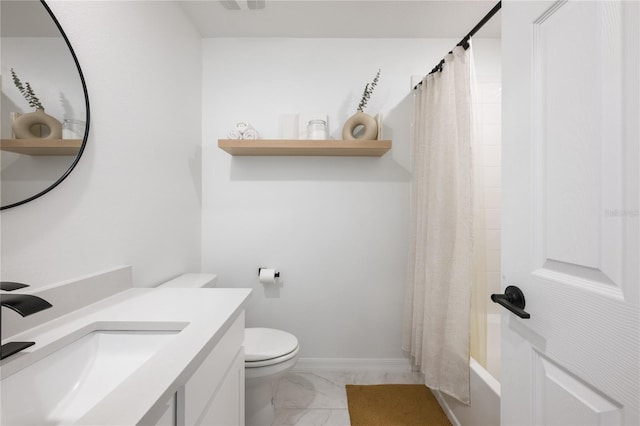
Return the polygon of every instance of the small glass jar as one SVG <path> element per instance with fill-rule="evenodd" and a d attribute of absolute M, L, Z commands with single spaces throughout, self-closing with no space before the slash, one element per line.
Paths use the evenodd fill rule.
<path fill-rule="evenodd" d="M 63 139 L 83 139 L 84 137 L 86 123 L 84 121 L 71 119 L 64 119 L 62 126 L 62 135 Z"/>
<path fill-rule="evenodd" d="M 309 120 L 307 127 L 307 139 L 312 140 L 323 140 L 328 139 L 328 135 L 327 124 L 325 120 L 315 119 L 317 120 Z"/>

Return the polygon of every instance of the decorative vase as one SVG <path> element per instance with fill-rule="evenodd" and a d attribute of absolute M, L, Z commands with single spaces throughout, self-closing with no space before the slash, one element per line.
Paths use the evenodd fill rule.
<path fill-rule="evenodd" d="M 378 131 L 377 123 L 375 118 L 361 111 L 358 111 L 345 122 L 342 134 L 343 139 L 348 140 L 373 140 L 377 139 Z"/>
<path fill-rule="evenodd" d="M 45 113 L 43 109 L 36 109 L 35 112 L 23 114 L 16 118 L 12 124 L 12 128 L 16 139 L 62 139 L 62 126 L 60 122 L 53 117 Z M 45 137 L 41 135 L 45 133 Z"/>

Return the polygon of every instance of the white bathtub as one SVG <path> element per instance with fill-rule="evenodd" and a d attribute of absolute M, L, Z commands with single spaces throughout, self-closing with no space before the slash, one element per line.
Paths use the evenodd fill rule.
<path fill-rule="evenodd" d="M 440 404 L 454 426 L 500 426 L 500 384 L 496 378 L 499 373 L 500 348 L 499 333 L 499 314 L 488 315 L 488 348 L 496 350 L 488 352 L 488 366 L 493 372 L 493 376 L 472 358 L 470 364 L 471 406 L 466 406 L 448 395 L 438 392 L 434 393 Z"/>

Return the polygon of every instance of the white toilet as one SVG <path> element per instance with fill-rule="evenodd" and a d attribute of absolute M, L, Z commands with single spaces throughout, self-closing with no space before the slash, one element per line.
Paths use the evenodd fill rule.
<path fill-rule="evenodd" d="M 273 398 L 277 381 L 287 372 L 292 369 L 297 361 L 299 349 L 297 337 L 285 331 L 267 328 L 246 328 L 244 340 L 245 360 L 245 424 L 249 426 L 262 426 L 271 424 L 275 416 L 275 409 L 273 405 Z M 213 274 L 190 273 L 185 274 L 158 286 L 159 289 L 163 287 L 182 288 L 215 287 L 217 277 Z"/>
<path fill-rule="evenodd" d="M 270 425 L 274 419 L 275 411 L 273 404 L 273 398 L 277 381 L 287 372 L 292 369 L 297 361 L 299 349 L 297 338 L 288 332 L 267 328 L 246 328 L 244 341 L 245 355 L 245 424 L 259 426 Z"/>

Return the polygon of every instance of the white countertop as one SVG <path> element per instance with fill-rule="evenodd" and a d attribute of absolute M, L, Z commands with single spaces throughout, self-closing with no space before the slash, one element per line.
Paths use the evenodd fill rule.
<path fill-rule="evenodd" d="M 124 330 L 183 329 L 175 337 L 78 421 L 78 424 L 105 425 L 131 425 L 139 423 L 148 412 L 160 404 L 165 404 L 180 387 L 184 385 L 241 312 L 250 293 L 249 289 L 201 288 L 133 288 L 11 337 L 10 341 L 29 340 L 36 341 L 35 345 L 2 361 L 1 372 L 3 378 L 47 355 L 85 334 L 88 328 L 108 329 Z"/>

